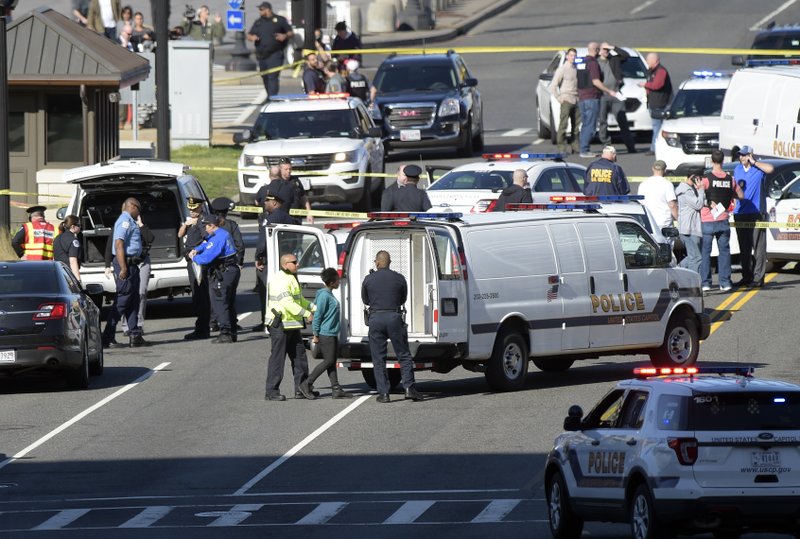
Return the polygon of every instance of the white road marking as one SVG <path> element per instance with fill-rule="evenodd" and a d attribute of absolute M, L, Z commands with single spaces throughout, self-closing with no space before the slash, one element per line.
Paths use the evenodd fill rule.
<path fill-rule="evenodd" d="M 654 4 L 658 0 L 647 0 L 647 1 L 633 9 L 630 13 L 633 15 L 641 11 Z"/>
<path fill-rule="evenodd" d="M 326 502 L 324 503 L 320 503 L 315 509 L 295 523 L 297 525 L 316 525 L 325 524 L 347 506 L 348 502 Z"/>
<path fill-rule="evenodd" d="M 394 513 L 383 522 L 383 524 L 408 524 L 412 523 L 418 518 L 434 504 L 434 501 L 420 500 L 422 501 L 409 501 L 405 503 Z"/>
<path fill-rule="evenodd" d="M 372 395 L 365 395 L 359 398 L 320 427 L 263 470 L 234 493 L 235 496 L 244 494 L 265 477 L 331 427 L 347 415 L 369 399 Z"/>
<path fill-rule="evenodd" d="M 77 415 L 16 454 L 0 462 L 0 469 L 21 458 L 90 414 L 138 385 L 149 378 L 155 373 L 167 367 L 171 363 L 165 362 L 146 373 L 131 383 L 123 387 Z"/>
<path fill-rule="evenodd" d="M 541 138 L 536 138 L 532 143 L 532 145 L 538 145 L 548 141 L 545 141 L 547 140 Z"/>
<path fill-rule="evenodd" d="M 240 314 L 237 317 L 237 321 L 241 322 L 242 320 L 255 313 L 253 312 L 248 312 Z"/>
<path fill-rule="evenodd" d="M 224 527 L 235 526 L 242 522 L 251 516 L 252 512 L 259 511 L 263 506 L 263 504 L 240 504 L 231 508 L 231 510 L 207 525 L 210 527 Z"/>
<path fill-rule="evenodd" d="M 506 137 L 516 137 L 521 136 L 532 130 L 531 128 L 515 128 L 517 129 L 512 129 L 503 133 L 501 136 Z"/>
<path fill-rule="evenodd" d="M 780 6 L 775 10 L 764 17 L 748 29 L 751 31 L 755 31 L 760 29 L 762 25 L 766 23 L 773 18 L 778 14 L 797 2 L 797 0 L 789 0 Z"/>
<path fill-rule="evenodd" d="M 174 507 L 164 506 L 152 506 L 144 509 L 140 513 L 118 527 L 123 528 L 147 528 L 171 512 Z"/>
<path fill-rule="evenodd" d="M 70 509 L 61 511 L 57 514 L 32 529 L 33 530 L 54 530 L 61 529 L 70 524 L 90 511 L 90 509 Z"/>
<path fill-rule="evenodd" d="M 476 517 L 472 519 L 471 523 L 481 523 L 500 522 L 523 500 L 517 499 L 510 499 L 506 500 L 495 500 L 489 503 Z"/>

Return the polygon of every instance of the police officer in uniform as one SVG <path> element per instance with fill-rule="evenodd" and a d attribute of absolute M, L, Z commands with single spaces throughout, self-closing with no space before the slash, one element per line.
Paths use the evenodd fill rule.
<path fill-rule="evenodd" d="M 80 219 L 74 215 L 68 215 L 65 219 L 59 226 L 60 233 L 54 240 L 53 247 L 54 259 L 63 263 L 69 267 L 76 278 L 80 281 L 80 265 L 82 258 L 82 249 L 81 244 L 77 237 L 80 232 Z"/>
<path fill-rule="evenodd" d="M 412 164 L 404 166 L 404 173 L 407 179 L 406 185 L 402 188 L 394 190 L 391 197 L 391 205 L 388 211 L 411 212 L 423 212 L 429 210 L 432 206 L 426 191 L 418 189 L 418 184 L 422 170 L 419 166 Z"/>
<path fill-rule="evenodd" d="M 255 42 L 257 57 L 260 71 L 276 68 L 284 64 L 285 49 L 290 39 L 294 34 L 286 18 L 273 13 L 271 3 L 262 1 L 258 8 L 261 16 L 253 25 L 247 35 L 247 40 Z M 280 72 L 277 70 L 270 73 L 261 75 L 268 95 L 268 100 L 279 94 L 279 78 Z"/>
<path fill-rule="evenodd" d="M 245 247 L 240 229 L 236 222 L 228 218 L 228 212 L 234 208 L 235 204 L 231 199 L 224 197 L 213 199 L 211 203 L 213 213 L 219 217 L 221 222 L 220 226 L 226 230 L 230 235 L 234 243 L 236 250 L 236 260 L 241 273 L 244 264 Z M 237 330 L 241 329 L 235 319 L 231 321 L 232 326 Z M 219 327 L 219 321 L 212 316 L 212 326 Z M 234 290 L 238 289 L 238 278 L 234 285 Z M 236 331 L 234 331 L 234 342 L 236 339 Z"/>
<path fill-rule="evenodd" d="M 630 187 L 623 169 L 616 162 L 616 149 L 612 146 L 604 146 L 602 153 L 601 158 L 591 163 L 587 169 L 585 174 L 586 180 L 584 186 L 584 194 L 589 196 L 608 195 L 627 195 L 630 191 Z"/>
<path fill-rule="evenodd" d="M 266 190 L 263 201 L 264 210 L 258 217 L 259 231 L 255 256 L 255 265 L 257 273 L 256 290 L 259 298 L 261 309 L 261 323 L 254 327 L 252 331 L 264 331 L 265 327 L 264 322 L 266 311 L 266 274 L 265 270 L 266 258 L 266 228 L 268 224 L 299 224 L 298 220 L 290 216 L 283 208 L 283 200 Z"/>
<path fill-rule="evenodd" d="M 209 287 L 209 293 L 212 311 L 220 327 L 220 333 L 213 343 L 230 343 L 236 341 L 236 318 L 235 299 L 236 291 L 235 286 L 240 276 L 240 270 L 237 261 L 237 252 L 232 237 L 222 226 L 222 219 L 216 215 L 208 215 L 201 218 L 201 222 L 204 226 L 207 234 L 205 241 L 191 251 L 189 255 L 193 262 L 208 267 Z"/>
<path fill-rule="evenodd" d="M 413 368 L 413 359 L 409 349 L 408 338 L 403 308 L 407 298 L 407 283 L 403 276 L 389 268 L 391 261 L 389 253 L 382 250 L 376 254 L 375 263 L 377 270 L 367 275 L 362 284 L 362 302 L 369 307 L 369 343 L 378 394 L 377 401 L 381 403 L 390 403 L 389 392 L 390 388 L 385 365 L 387 356 L 387 339 L 391 341 L 397 357 L 401 364 L 402 382 L 405 389 L 405 398 L 417 401 L 424 400 L 424 396 L 416 390 Z"/>
<path fill-rule="evenodd" d="M 53 260 L 53 242 L 56 235 L 55 227 L 46 221 L 45 216 L 46 206 L 32 206 L 26 210 L 29 215 L 29 222 L 24 224 L 12 239 L 12 246 L 18 257 L 28 260 Z"/>
<path fill-rule="evenodd" d="M 113 270 L 116 287 L 116 296 L 114 302 L 109 311 L 105 328 L 103 332 L 102 340 L 104 348 L 121 346 L 115 339 L 116 325 L 123 316 L 127 319 L 130 339 L 130 347 L 138 347 L 147 344 L 141 336 L 141 330 L 138 325 L 139 291 L 140 278 L 138 265 L 141 261 L 142 247 L 142 239 L 137 220 L 141 210 L 141 205 L 137 199 L 131 197 L 125 200 L 122 211 L 114 226 L 112 238 L 115 256 L 113 260 Z"/>
<path fill-rule="evenodd" d="M 196 272 L 195 266 L 190 263 L 187 267 L 192 297 L 193 312 L 197 315 L 194 331 L 184 336 L 185 340 L 195 340 L 210 338 L 210 304 L 207 266 L 199 266 L 199 276 Z M 179 229 L 178 237 L 183 239 L 183 249 L 184 257 L 191 262 L 189 253 L 204 241 L 205 227 L 200 221 L 203 215 L 203 200 L 191 197 L 187 197 L 187 207 L 189 211 L 189 216 Z"/>
<path fill-rule="evenodd" d="M 345 65 L 348 73 L 346 77 L 347 89 L 348 93 L 353 96 L 361 99 L 366 104 L 369 98 L 369 82 L 367 77 L 358 71 L 360 65 L 359 60 L 352 58 L 345 61 Z"/>

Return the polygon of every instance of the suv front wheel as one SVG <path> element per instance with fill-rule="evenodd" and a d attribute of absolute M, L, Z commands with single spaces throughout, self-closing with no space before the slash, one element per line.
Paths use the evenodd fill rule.
<path fill-rule="evenodd" d="M 474 152 L 474 143 L 472 127 L 472 118 L 470 117 L 464 130 L 464 139 L 462 145 L 457 152 L 459 157 L 471 157 Z"/>

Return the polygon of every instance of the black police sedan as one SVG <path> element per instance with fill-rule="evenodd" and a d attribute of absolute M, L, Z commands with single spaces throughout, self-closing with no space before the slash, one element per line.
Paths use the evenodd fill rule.
<path fill-rule="evenodd" d="M 64 263 L 52 261 L 15 261 L 0 263 L 0 374 L 15 375 L 36 371 L 56 371 L 64 373 L 71 389 L 86 389 L 89 384 L 89 376 L 103 374 L 103 352 L 100 327 L 100 311 L 89 295 L 102 294 L 102 285 L 89 285 L 84 290 Z"/>

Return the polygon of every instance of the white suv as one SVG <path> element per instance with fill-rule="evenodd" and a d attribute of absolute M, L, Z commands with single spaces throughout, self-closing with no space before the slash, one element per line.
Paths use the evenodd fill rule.
<path fill-rule="evenodd" d="M 367 174 L 384 172 L 384 151 L 380 128 L 376 127 L 362 100 L 343 94 L 317 94 L 309 95 L 277 96 L 263 107 L 252 130 L 246 130 L 234 137 L 236 142 L 247 142 L 238 161 L 238 179 L 241 205 L 254 205 L 258 189 L 269 182 L 269 167 L 284 157 L 291 159 L 293 171 L 305 188 L 310 200 L 335 203 L 351 202 L 366 210 L 370 201 L 379 203 L 385 180 L 374 180 Z"/>
<path fill-rule="evenodd" d="M 681 83 L 676 94 L 669 107 L 662 112 L 663 121 L 660 133 L 657 139 L 655 151 L 656 158 L 666 162 L 668 170 L 686 174 L 691 167 L 705 167 L 712 151 L 719 148 L 720 118 L 724 97 L 731 80 L 732 72 L 695 71 L 692 77 Z"/>
<path fill-rule="evenodd" d="M 551 532 L 556 539 L 579 538 L 585 521 L 629 522 L 633 538 L 649 539 L 675 532 L 691 533 L 712 532 L 715 537 L 737 537 L 742 533 L 759 530 L 798 534 L 798 497 L 800 490 L 800 385 L 754 378 L 750 367 L 634 369 L 639 378 L 619 382 L 584 418 L 582 408 L 572 405 L 564 422 L 565 431 L 556 438 L 546 463 L 545 486 Z"/>

